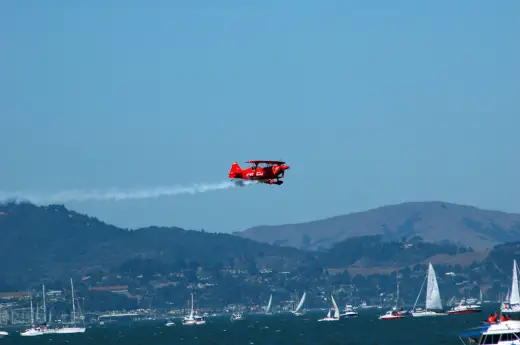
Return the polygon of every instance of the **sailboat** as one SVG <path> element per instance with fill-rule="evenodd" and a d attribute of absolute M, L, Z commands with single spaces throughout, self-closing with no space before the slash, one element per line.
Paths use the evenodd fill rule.
<path fill-rule="evenodd" d="M 31 327 L 28 328 L 20 332 L 21 337 L 22 336 L 37 336 L 44 335 L 45 333 L 44 328 L 39 326 L 35 324 L 32 296 L 31 294 L 30 302 L 31 322 Z"/>
<path fill-rule="evenodd" d="M 268 304 L 265 311 L 265 314 L 271 314 L 272 300 L 272 295 L 271 293 Z"/>
<path fill-rule="evenodd" d="M 513 273 L 511 289 L 511 293 L 510 293 L 508 303 L 504 303 L 501 307 L 501 313 L 516 313 L 520 312 L 520 294 L 519 290 L 518 271 L 518 267 L 516 259 L 514 259 L 513 268 Z"/>
<path fill-rule="evenodd" d="M 391 320 L 400 319 L 405 317 L 405 312 L 399 309 L 398 310 L 399 302 L 399 278 L 397 275 L 397 282 L 396 301 L 396 305 L 392 309 L 388 311 L 383 315 L 379 316 L 380 321 L 381 320 Z"/>
<path fill-rule="evenodd" d="M 57 328 L 55 333 L 60 334 L 85 333 L 86 329 L 85 327 L 80 327 L 76 326 L 76 314 L 75 299 L 74 288 L 72 278 L 70 280 L 71 284 L 72 304 L 72 324 L 69 326 L 65 326 L 58 328 Z"/>
<path fill-rule="evenodd" d="M 191 293 L 191 311 L 189 316 L 185 316 L 183 320 L 183 325 L 198 325 L 205 324 L 206 322 L 204 318 L 195 314 L 194 305 L 194 300 L 193 293 Z"/>
<path fill-rule="evenodd" d="M 298 305 L 294 311 L 292 311 L 293 314 L 297 316 L 305 315 L 304 314 L 304 312 L 302 310 L 303 305 L 305 301 L 306 296 L 306 292 L 304 292 L 300 301 Z"/>
<path fill-rule="evenodd" d="M 439 311 L 443 310 L 441 298 L 435 271 L 431 263 L 429 263 L 428 273 L 422 285 L 412 310 L 412 314 L 414 317 L 431 316 L 436 316 L 447 315 L 447 313 L 441 312 Z M 427 281 L 426 306 L 424 310 L 416 307 L 419 298 L 421 294 L 423 288 L 426 281 Z"/>
<path fill-rule="evenodd" d="M 327 314 L 324 318 L 317 320 L 320 321 L 339 321 L 340 317 L 340 312 L 338 307 L 332 294 L 331 295 L 331 299 L 333 306 L 334 310 L 334 314 L 335 315 L 331 316 L 331 311 L 330 307 L 329 310 Z"/>

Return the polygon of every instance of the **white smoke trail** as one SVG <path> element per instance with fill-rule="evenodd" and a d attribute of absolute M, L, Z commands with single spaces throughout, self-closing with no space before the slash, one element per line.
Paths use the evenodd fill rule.
<path fill-rule="evenodd" d="M 48 194 L 43 193 L 28 193 L 22 192 L 16 193 L 12 193 L 0 191 L 0 201 L 7 201 L 11 200 L 22 201 L 28 201 L 35 204 L 44 204 L 73 202 L 96 201 L 116 201 L 138 199 L 146 199 L 185 194 L 195 194 L 232 188 L 246 186 L 255 182 L 249 181 L 224 181 L 224 182 L 208 184 L 209 183 L 196 184 L 189 186 L 165 186 L 159 187 L 128 190 L 116 189 L 115 188 L 103 190 L 79 190 L 81 189 L 66 190 Z"/>

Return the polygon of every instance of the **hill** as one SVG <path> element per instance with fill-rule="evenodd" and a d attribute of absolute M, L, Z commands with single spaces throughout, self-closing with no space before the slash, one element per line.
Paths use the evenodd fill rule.
<path fill-rule="evenodd" d="M 0 205 L 0 259 L 3 265 L 0 271 L 0 291 L 26 291 L 43 283 L 51 289 L 67 289 L 69 276 L 75 280 L 78 293 L 86 297 L 89 307 L 96 310 L 107 310 L 121 308 L 135 308 L 140 300 L 164 306 L 172 302 L 182 305 L 189 296 L 189 292 L 196 290 L 205 305 L 220 305 L 243 302 L 247 298 L 250 302 L 265 303 L 262 298 L 276 291 L 277 298 L 290 300 L 295 291 L 308 291 L 316 303 L 321 303 L 331 287 L 352 285 L 360 299 L 395 291 L 395 275 L 398 270 L 403 278 L 403 293 L 413 300 L 422 283 L 427 262 L 433 262 L 441 275 L 447 272 L 457 272 L 456 278 L 439 278 L 453 294 L 460 288 L 475 289 L 474 281 L 482 281 L 500 292 L 504 278 L 510 275 L 511 259 L 520 252 L 520 242 L 496 246 L 493 250 L 476 252 L 469 248 L 448 242 L 430 243 L 417 236 L 393 241 L 382 235 L 356 236 L 340 241 L 321 251 L 312 251 L 258 242 L 228 234 L 209 233 L 172 227 L 150 227 L 134 230 L 122 229 L 89 216 L 72 211 L 61 205 L 37 206 L 26 203 Z M 126 289 L 125 294 L 111 293 L 111 288 L 118 290 Z"/>
<path fill-rule="evenodd" d="M 333 244 L 352 237 L 367 235 L 381 235 L 387 240 L 396 240 L 418 236 L 429 242 L 445 242 L 460 243 L 480 251 L 498 244 L 516 241 L 520 241 L 520 214 L 510 214 L 498 211 L 483 210 L 475 207 L 439 202 L 410 202 L 400 204 L 381 207 L 362 212 L 353 213 L 310 222 L 272 226 L 256 226 L 234 234 L 241 237 L 272 244 L 315 250 L 330 248 Z"/>
<path fill-rule="evenodd" d="M 9 203 L 0 206 L 0 260 L 3 264 L 0 273 L 0 289 L 11 287 L 23 287 L 32 282 L 41 282 L 66 281 L 72 274 L 79 279 L 84 275 L 95 275 L 99 272 L 106 272 L 129 269 L 129 266 L 141 273 L 169 273 L 183 267 L 221 264 L 225 266 L 261 269 L 265 264 L 282 270 L 297 265 L 302 261 L 313 262 L 313 256 L 297 249 L 278 247 L 227 234 L 208 233 L 181 229 L 175 227 L 167 228 L 151 227 L 134 230 L 123 229 L 105 223 L 95 218 L 69 210 L 61 205 L 38 206 L 28 203 Z"/>
<path fill-rule="evenodd" d="M 155 274 L 166 274 L 203 267 L 208 268 L 215 267 L 247 270 L 252 275 L 263 269 L 286 271 L 295 271 L 308 269 L 320 271 L 325 268 L 364 267 L 401 267 L 424 260 L 435 255 L 446 255 L 451 258 L 469 250 L 453 244 L 437 244 L 425 243 L 419 236 L 405 241 L 384 241 L 382 236 L 359 236 L 336 243 L 329 250 L 321 252 L 310 251 L 258 242 L 233 235 L 181 229 L 176 227 L 150 227 L 133 230 L 123 229 L 105 223 L 95 218 L 69 210 L 61 205 L 37 206 L 27 203 L 0 205 L 0 261 L 5 263 L 0 271 L 0 289 L 5 284 L 19 288 L 35 282 L 66 281 L 72 275 L 79 279 L 84 276 L 99 276 L 111 272 L 136 276 L 144 274 L 148 280 Z"/>

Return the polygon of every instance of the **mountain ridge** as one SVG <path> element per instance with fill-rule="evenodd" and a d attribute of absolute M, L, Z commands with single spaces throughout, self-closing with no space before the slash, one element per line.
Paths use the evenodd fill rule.
<path fill-rule="evenodd" d="M 473 206 L 437 201 L 425 201 L 421 202 L 407 202 L 377 207 L 372 209 L 305 222 L 288 224 L 255 226 L 232 234 L 270 244 L 289 246 L 305 249 L 316 250 L 330 248 L 333 244 L 350 237 L 379 234 L 390 240 L 395 240 L 402 237 L 421 236 L 425 241 L 436 242 L 446 241 L 468 245 L 479 250 L 484 250 L 497 244 L 520 241 L 520 214 L 484 209 Z"/>

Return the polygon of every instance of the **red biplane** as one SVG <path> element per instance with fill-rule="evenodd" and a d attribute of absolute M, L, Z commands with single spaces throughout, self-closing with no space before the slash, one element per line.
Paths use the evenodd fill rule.
<path fill-rule="evenodd" d="M 257 181 L 261 183 L 281 185 L 284 182 L 279 179 L 284 177 L 285 170 L 291 168 L 282 161 L 264 160 L 251 160 L 246 162 L 253 165 L 243 170 L 236 161 L 234 162 L 229 173 L 229 178 L 234 179 L 250 180 Z"/>

